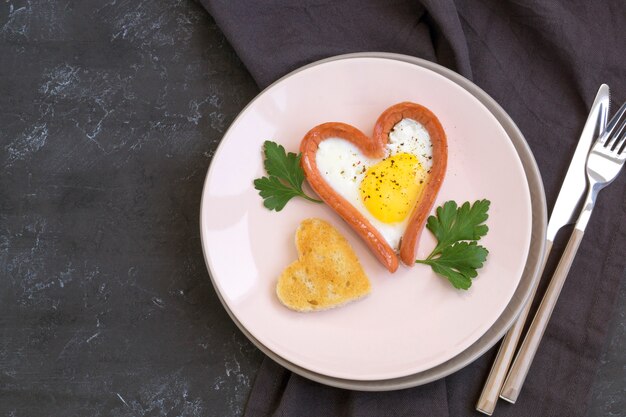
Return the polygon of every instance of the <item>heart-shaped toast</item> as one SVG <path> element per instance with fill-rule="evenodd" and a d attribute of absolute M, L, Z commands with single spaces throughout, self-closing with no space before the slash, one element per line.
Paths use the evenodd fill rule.
<path fill-rule="evenodd" d="M 363 297 L 371 292 L 370 283 L 362 268 L 356 255 L 347 241 L 336 229 L 326 222 L 320 219 L 313 218 L 304 220 L 296 231 L 296 243 L 299 259 L 288 266 L 281 275 L 278 281 L 276 289 L 279 300 L 287 307 L 294 310 L 304 312 L 329 309 Z"/>
<path fill-rule="evenodd" d="M 374 132 L 371 138 L 353 126 L 344 123 L 330 122 L 316 126 L 305 135 L 301 142 L 302 164 L 307 180 L 316 193 L 345 220 L 366 243 L 377 257 L 389 271 L 394 272 L 399 267 L 398 254 L 403 263 L 409 266 L 414 265 L 416 248 L 420 235 L 444 178 L 447 164 L 447 140 L 443 127 L 435 115 L 425 107 L 415 103 L 403 102 L 390 107 L 381 114 L 374 127 Z"/>

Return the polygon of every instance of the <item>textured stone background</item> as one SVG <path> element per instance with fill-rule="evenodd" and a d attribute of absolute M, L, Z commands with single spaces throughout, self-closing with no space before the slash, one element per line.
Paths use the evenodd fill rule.
<path fill-rule="evenodd" d="M 236 115 L 259 90 L 206 12 L 192 0 L 164 1 L 80 1 L 8 0 L 0 3 L 0 415 L 15 416 L 240 416 L 262 356 L 233 325 L 218 301 L 208 278 L 200 247 L 198 219 L 201 190 L 207 167 L 224 131 Z M 589 417 L 626 415 L 626 341 L 625 292 L 623 287 L 613 328 L 595 386 Z"/>

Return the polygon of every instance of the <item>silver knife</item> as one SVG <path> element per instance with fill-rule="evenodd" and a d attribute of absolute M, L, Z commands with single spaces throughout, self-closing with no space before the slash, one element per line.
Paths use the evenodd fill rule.
<path fill-rule="evenodd" d="M 608 117 L 610 92 L 607 84 L 602 84 L 597 94 L 582 132 L 575 152 L 551 214 L 547 228 L 547 240 L 553 242 L 557 233 L 563 226 L 575 223 L 581 202 L 587 186 L 585 171 L 585 164 L 593 139 L 605 130 Z"/>
<path fill-rule="evenodd" d="M 517 319 L 504 338 L 476 406 L 477 410 L 488 415 L 492 414 L 499 396 L 512 403 L 516 401 L 519 390 L 509 390 L 500 392 L 518 343 L 542 274 L 556 235 L 559 230 L 566 225 L 574 223 L 586 189 L 585 162 L 594 138 L 605 129 L 608 117 L 609 103 L 609 88 L 606 84 L 602 84 L 598 91 L 583 129 L 548 223 L 544 256 L 542 265 L 534 282 L 529 299 Z"/>

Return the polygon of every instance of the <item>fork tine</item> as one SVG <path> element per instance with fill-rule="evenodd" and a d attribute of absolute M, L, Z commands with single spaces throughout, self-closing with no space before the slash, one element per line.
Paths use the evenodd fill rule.
<path fill-rule="evenodd" d="M 621 143 L 623 138 L 624 127 L 626 126 L 626 118 L 625 118 L 620 121 L 620 124 L 615 126 L 614 130 L 612 133 L 612 138 L 611 140 L 613 144 L 611 147 L 612 151 L 620 147 L 621 147 Z"/>
<path fill-rule="evenodd" d="M 598 140 L 605 147 L 611 147 L 611 149 L 614 149 L 615 139 L 618 136 L 614 134 L 619 127 L 622 126 L 624 116 L 626 116 L 626 103 L 624 103 L 613 117 L 608 123 L 604 132 Z"/>
<path fill-rule="evenodd" d="M 626 118 L 621 125 L 619 129 L 615 135 L 617 143 L 614 145 L 613 149 L 617 149 L 617 153 L 621 155 L 623 153 L 624 149 L 626 146 Z M 626 157 L 626 153 L 622 156 Z"/>

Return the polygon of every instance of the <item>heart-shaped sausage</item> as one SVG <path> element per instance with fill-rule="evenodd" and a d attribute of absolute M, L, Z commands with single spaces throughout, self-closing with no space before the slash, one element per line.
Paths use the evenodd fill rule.
<path fill-rule="evenodd" d="M 370 293 L 371 289 L 370 283 L 360 264 L 358 259 L 348 242 L 337 230 L 328 223 L 320 219 L 313 218 L 302 221 L 296 232 L 296 245 L 298 252 L 298 260 L 294 262 L 285 269 L 279 278 L 276 288 L 278 298 L 284 305 L 291 309 L 303 312 L 323 310 L 339 306 L 363 297 Z"/>
<path fill-rule="evenodd" d="M 410 213 L 407 225 L 399 245 L 399 256 L 403 263 L 409 266 L 414 265 L 416 246 L 428 216 L 444 178 L 447 164 L 447 142 L 444 130 L 436 116 L 425 107 L 415 103 L 403 102 L 390 107 L 382 113 L 375 124 L 373 136 L 370 138 L 358 129 L 345 123 L 331 122 L 319 125 L 310 130 L 302 139 L 301 146 L 302 157 L 301 161 L 307 180 L 316 193 L 345 220 L 366 243 L 377 257 L 390 272 L 395 272 L 398 267 L 398 256 L 396 252 L 380 233 L 365 216 L 335 190 L 324 178 L 318 167 L 316 157 L 320 144 L 327 139 L 338 138 L 348 141 L 357 147 L 368 158 L 385 158 L 390 133 L 399 122 L 408 119 L 418 123 L 427 131 L 432 145 L 432 163 L 419 197 Z"/>

